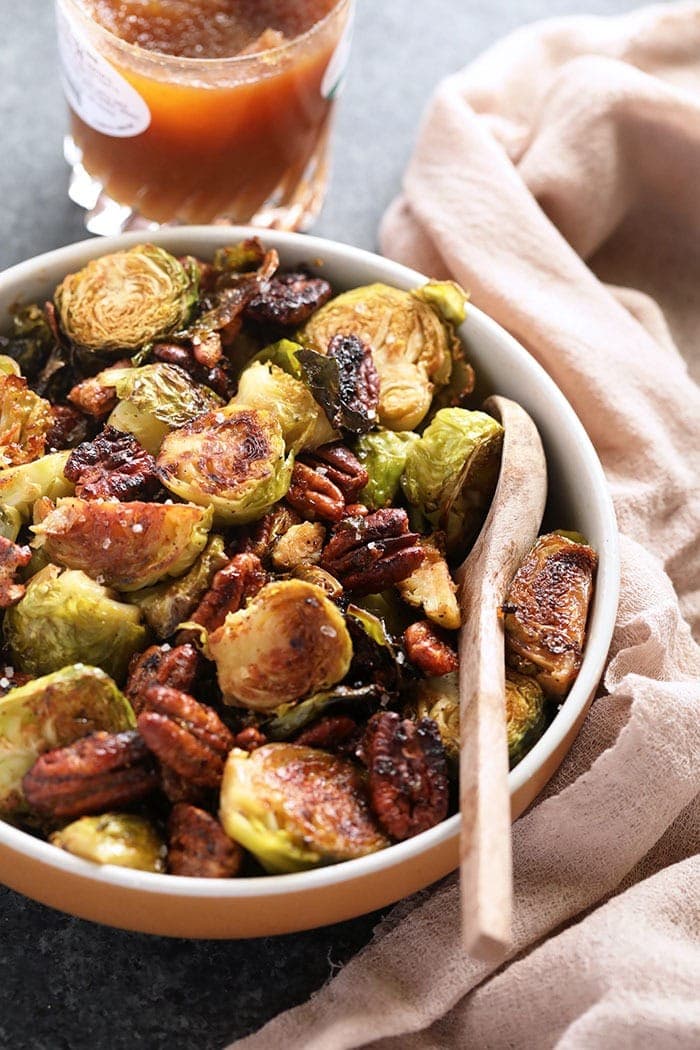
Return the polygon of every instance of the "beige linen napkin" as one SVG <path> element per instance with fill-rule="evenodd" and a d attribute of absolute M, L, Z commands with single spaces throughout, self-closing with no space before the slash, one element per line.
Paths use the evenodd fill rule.
<path fill-rule="evenodd" d="M 517 32 L 440 86 L 428 109 L 399 200 L 389 209 L 381 232 L 384 252 L 433 276 L 453 276 L 471 290 L 473 300 L 512 332 L 549 371 L 574 406 L 598 449 L 608 478 L 622 531 L 622 597 L 602 695 L 596 700 L 575 745 L 539 800 L 513 827 L 515 902 L 511 959 L 495 973 L 464 955 L 459 944 L 459 895 L 454 877 L 394 909 L 368 946 L 314 997 L 236 1045 L 241 1050 L 282 1046 L 287 1050 L 494 1048 L 697 1047 L 700 1041 L 700 653 L 682 616 L 698 625 L 700 578 L 700 396 L 678 349 L 700 370 L 700 3 L 659 5 L 618 19 L 575 18 L 546 22 Z"/>

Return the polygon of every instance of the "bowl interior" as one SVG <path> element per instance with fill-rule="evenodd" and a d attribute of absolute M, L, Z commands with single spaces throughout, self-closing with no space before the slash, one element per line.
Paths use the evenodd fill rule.
<path fill-rule="evenodd" d="M 529 354 L 502 328 L 472 305 L 460 333 L 479 380 L 473 408 L 488 394 L 499 393 L 518 401 L 533 417 L 541 433 L 547 458 L 549 489 L 545 526 L 575 529 L 583 533 L 599 554 L 599 568 L 584 659 L 578 679 L 558 714 L 539 741 L 508 776 L 512 794 L 522 790 L 551 759 L 581 717 L 601 677 L 614 626 L 619 584 L 619 563 L 615 517 L 602 469 L 585 431 L 561 392 Z M 218 247 L 254 234 L 279 251 L 283 266 L 309 265 L 327 277 L 338 291 L 380 280 L 407 290 L 426 281 L 425 276 L 400 265 L 350 246 L 302 235 L 219 227 L 185 227 L 82 242 L 22 263 L 0 275 L 0 333 L 9 309 L 18 303 L 46 299 L 64 275 L 79 268 L 92 258 L 148 239 L 178 254 L 196 254 L 207 258 Z M 451 817 L 436 828 L 377 854 L 338 865 L 290 875 L 251 879 L 217 880 L 177 878 L 109 866 L 99 867 L 56 848 L 0 821 L 0 842 L 44 868 L 48 879 L 53 871 L 73 874 L 100 884 L 135 889 L 144 893 L 172 895 L 177 881 L 177 899 L 214 898 L 223 902 L 253 898 L 260 901 L 300 889 L 315 890 L 352 881 L 420 858 L 458 836 L 458 817 Z M 125 917 L 124 926 L 148 929 L 148 924 Z M 361 901 L 352 914 L 364 911 Z M 290 921 L 289 929 L 301 928 Z"/>

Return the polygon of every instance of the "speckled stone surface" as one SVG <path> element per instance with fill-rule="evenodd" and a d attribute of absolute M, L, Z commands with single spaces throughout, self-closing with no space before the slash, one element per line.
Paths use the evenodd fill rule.
<path fill-rule="evenodd" d="M 279 1011 L 305 999 L 370 938 L 379 913 L 309 933 L 246 942 L 176 941 L 115 931 L 66 916 L 0 888 L 0 1050 L 218 1050 L 235 1037 L 251 1032 Z M 432 0 L 359 0 L 353 58 L 336 129 L 334 170 L 327 202 L 314 233 L 375 249 L 378 219 L 398 188 L 425 101 L 440 78 L 462 66 L 501 35 L 536 18 L 574 13 L 618 14 L 637 6 L 630 0 Z M 65 113 L 58 81 L 51 3 L 47 0 L 0 0 L 3 30 L 0 39 L 0 143 L 0 268 L 85 236 L 81 215 L 65 196 L 67 176 L 61 150 Z"/>

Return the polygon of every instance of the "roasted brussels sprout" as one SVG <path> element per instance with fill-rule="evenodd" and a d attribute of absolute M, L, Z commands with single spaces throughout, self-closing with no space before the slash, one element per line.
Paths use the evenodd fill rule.
<path fill-rule="evenodd" d="M 175 580 L 169 580 L 129 594 L 129 600 L 140 609 L 146 622 L 159 638 L 164 639 L 173 634 L 179 624 L 188 618 L 211 583 L 214 575 L 228 563 L 229 559 L 225 553 L 225 544 L 222 536 L 216 535 L 211 537 L 203 552 L 188 572 Z"/>
<path fill-rule="evenodd" d="M 304 449 L 312 449 L 334 440 L 337 436 L 326 415 L 305 384 L 274 363 L 257 361 L 251 363 L 240 376 L 238 390 L 235 400 L 237 404 L 255 409 L 268 410 L 272 405 L 279 421 L 288 451 L 298 452 Z"/>
<path fill-rule="evenodd" d="M 4 623 L 5 639 L 16 665 L 20 670 L 36 675 L 45 674 L 82 660 L 101 668 L 120 682 L 124 680 L 129 660 L 133 653 L 144 648 L 147 642 L 147 633 L 141 622 L 140 612 L 136 607 L 119 602 L 113 593 L 80 571 L 72 570 L 61 571 L 56 565 L 48 565 L 30 579 L 24 596 L 18 604 L 6 612 Z"/>
<path fill-rule="evenodd" d="M 16 508 L 0 506 L 0 536 L 10 540 L 14 542 L 16 540 L 22 525 L 22 518 Z"/>
<path fill-rule="evenodd" d="M 427 617 L 443 628 L 455 630 L 461 626 L 461 615 L 457 599 L 457 588 L 452 578 L 447 562 L 434 542 L 424 538 L 420 545 L 424 552 L 423 562 L 408 576 L 397 584 L 397 589 L 405 602 L 414 607 L 422 607 Z"/>
<path fill-rule="evenodd" d="M 371 510 L 387 507 L 393 503 L 400 489 L 400 478 L 404 471 L 407 456 L 410 446 L 420 439 L 416 433 L 380 429 L 360 436 L 355 445 L 356 455 L 369 474 L 369 480 L 357 498 Z"/>
<path fill-rule="evenodd" d="M 414 684 L 414 698 L 405 713 L 416 720 L 427 716 L 436 723 L 442 740 L 451 774 L 456 775 L 459 767 L 460 745 L 460 718 L 458 672 L 454 672 L 439 677 L 422 679 Z"/>
<path fill-rule="evenodd" d="M 206 414 L 165 437 L 158 460 L 159 474 L 164 485 L 176 495 L 200 505 L 213 507 L 215 525 L 243 524 L 261 517 L 270 507 L 284 496 L 289 486 L 294 456 L 287 456 L 281 427 L 275 415 L 268 411 L 232 404 Z"/>
<path fill-rule="evenodd" d="M 21 376 L 21 370 L 17 362 L 10 356 L 0 354 L 0 376 Z"/>
<path fill-rule="evenodd" d="M 516 671 L 535 677 L 547 694 L 559 699 L 566 695 L 576 678 L 581 664 L 589 608 L 597 564 L 597 555 L 590 546 L 576 542 L 557 532 L 539 537 L 516 574 L 503 608 L 505 614 L 506 660 Z"/>
<path fill-rule="evenodd" d="M 36 302 L 15 308 L 12 312 L 12 328 L 10 336 L 0 336 L 0 351 L 16 363 L 17 369 L 13 374 L 21 374 L 36 383 L 56 347 L 56 339 L 44 311 Z M 7 368 L 2 369 L 7 373 Z"/>
<path fill-rule="evenodd" d="M 486 413 L 458 408 L 447 408 L 439 411 L 424 432 L 420 440 L 410 446 L 401 483 L 408 502 L 420 510 L 430 524 L 446 533 L 448 554 L 458 557 L 466 555 L 466 546 L 473 539 L 493 495 L 498 478 L 504 428 Z"/>
<path fill-rule="evenodd" d="M 352 643 L 341 612 L 318 587 L 297 578 L 271 583 L 263 587 L 246 608 L 228 615 L 223 625 L 208 637 L 208 654 L 217 664 L 218 679 L 225 703 L 267 712 L 283 703 L 295 700 L 333 685 L 344 677 L 349 668 L 352 655 Z"/>
<path fill-rule="evenodd" d="M 110 678 L 98 668 L 77 664 L 19 686 L 0 699 L 0 816 L 19 816 L 26 808 L 21 779 L 42 753 L 65 745 L 100 730 L 114 733 L 135 728 L 135 718 L 131 706 Z"/>
<path fill-rule="evenodd" d="M 541 735 L 545 727 L 545 700 L 543 691 L 536 680 L 508 669 L 506 675 L 506 697 L 507 731 L 509 760 L 511 768 L 520 761 Z"/>
<path fill-rule="evenodd" d="M 125 813 L 107 813 L 102 815 L 81 817 L 50 835 L 51 843 L 75 855 L 99 864 L 109 864 L 156 873 L 165 871 L 166 846 L 151 822 L 143 816 Z"/>
<path fill-rule="evenodd" d="M 275 542 L 272 552 L 272 562 L 275 569 L 279 571 L 291 571 L 302 565 L 313 565 L 319 562 L 325 539 L 326 530 L 323 523 L 307 521 L 293 525 Z"/>
<path fill-rule="evenodd" d="M 119 402 L 110 415 L 108 423 L 116 429 L 131 432 L 150 453 L 156 456 L 164 438 L 171 430 L 179 428 L 199 416 L 220 406 L 223 402 L 213 391 L 194 382 L 182 368 L 172 364 L 158 362 L 137 368 L 114 368 L 103 371 L 98 378 L 106 387 L 115 389 Z"/>
<path fill-rule="evenodd" d="M 79 272 L 66 276 L 55 292 L 54 300 L 62 330 L 85 360 L 95 354 L 98 361 L 137 351 L 147 344 L 170 335 L 187 324 L 197 299 L 198 289 L 194 268 L 187 268 L 165 250 L 150 244 L 141 244 L 129 249 L 105 255 L 91 261 Z"/>
<path fill-rule="evenodd" d="M 28 463 L 39 458 L 44 452 L 47 434 L 53 423 L 53 414 L 49 403 L 28 388 L 26 380 L 18 376 L 12 374 L 0 377 L 0 468 Z"/>
<path fill-rule="evenodd" d="M 407 431 L 416 428 L 428 412 L 435 388 L 445 385 L 450 379 L 454 349 L 458 344 L 451 319 L 462 315 L 457 308 L 457 291 L 465 302 L 467 297 L 452 284 L 441 300 L 438 294 L 440 284 L 433 282 L 429 294 L 419 288 L 417 294 L 378 284 L 353 289 L 334 298 L 312 316 L 302 330 L 303 343 L 320 353 L 325 353 L 330 340 L 337 334 L 357 335 L 372 347 L 373 358 L 380 380 L 379 423 L 392 430 Z M 450 319 L 442 311 L 446 308 Z"/>
<path fill-rule="evenodd" d="M 235 748 L 227 759 L 221 791 L 220 820 L 228 835 L 249 850 L 269 873 L 293 872 L 366 855 L 386 847 L 388 842 L 370 816 L 362 776 L 354 765 L 320 750 L 289 744 L 266 744 L 250 753 Z"/>
<path fill-rule="evenodd" d="M 42 497 L 53 499 L 70 495 L 73 491 L 73 486 L 64 476 L 63 471 L 70 454 L 70 449 L 47 455 L 27 464 L 0 470 L 0 504 L 4 510 L 15 509 L 24 523 L 30 520 L 35 502 Z"/>
<path fill-rule="evenodd" d="M 205 547 L 212 520 L 212 510 L 189 504 L 126 502 L 67 498 L 62 500 L 33 529 L 38 538 L 37 546 L 43 545 L 51 561 L 72 568 L 80 569 L 109 586 L 127 592 L 147 587 L 168 576 L 178 576 L 188 569 Z"/>

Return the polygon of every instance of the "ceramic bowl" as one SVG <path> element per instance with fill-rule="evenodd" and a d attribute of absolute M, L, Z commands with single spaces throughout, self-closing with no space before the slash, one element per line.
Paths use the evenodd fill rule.
<path fill-rule="evenodd" d="M 211 880 L 160 875 L 89 863 L 0 821 L 0 877 L 8 886 L 46 904 L 81 917 L 122 928 L 164 935 L 209 938 L 236 938 L 284 933 L 341 921 L 389 904 L 426 886 L 455 869 L 458 863 L 458 815 L 426 832 L 367 857 L 306 872 L 270 877 Z M 579 529 L 600 554 L 599 570 L 583 664 L 574 687 L 544 735 L 509 775 L 513 820 L 523 812 L 555 772 L 577 734 L 600 679 L 612 635 L 618 599 L 619 571 L 616 522 L 602 468 L 584 429 L 559 389 L 528 353 L 498 324 L 472 304 L 460 332 L 477 375 L 479 397 L 498 392 L 521 403 L 538 424 L 546 451 L 550 494 L 545 525 Z M 210 257 L 215 248 L 253 234 L 251 230 L 220 227 L 185 227 L 78 243 L 24 262 L 0 275 L 0 318 L 14 303 L 45 299 L 65 274 L 83 267 L 89 259 L 149 239 L 175 253 Z M 277 247 L 284 267 L 306 262 L 322 265 L 323 273 L 338 290 L 380 281 L 408 290 L 426 281 L 424 275 L 354 247 L 302 235 L 268 232 L 258 234 L 266 244 Z"/>

